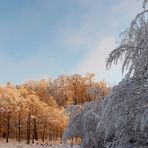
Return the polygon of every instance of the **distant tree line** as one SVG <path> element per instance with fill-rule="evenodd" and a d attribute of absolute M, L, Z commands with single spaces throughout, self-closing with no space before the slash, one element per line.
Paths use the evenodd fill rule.
<path fill-rule="evenodd" d="M 62 136 L 65 129 L 67 125 L 67 121 L 69 120 L 69 114 L 65 113 L 65 109 L 73 105 L 78 105 L 80 106 L 86 102 L 89 102 L 93 100 L 97 100 L 101 99 L 109 93 L 110 89 L 108 85 L 104 81 L 96 82 L 95 79 L 95 75 L 91 73 L 88 73 L 84 76 L 76 74 L 69 76 L 64 75 L 60 75 L 57 79 L 43 79 L 39 81 L 32 81 L 34 80 L 29 81 L 24 84 L 20 85 L 15 85 L 8 83 L 4 86 L 0 86 L 0 136 L 6 139 L 7 144 L 10 138 L 14 138 L 19 142 L 26 140 L 28 144 L 35 141 L 42 140 L 43 143 L 46 140 L 54 142 L 55 141 L 62 141 Z"/>

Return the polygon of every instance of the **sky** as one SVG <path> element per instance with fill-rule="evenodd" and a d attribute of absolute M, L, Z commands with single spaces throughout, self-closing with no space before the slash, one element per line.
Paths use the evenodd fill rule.
<path fill-rule="evenodd" d="M 23 83 L 29 80 L 38 80 L 50 77 L 55 78 L 62 74 L 68 75 L 77 74 L 83 75 L 88 72 L 96 74 L 96 81 L 102 80 L 102 79 L 111 84 L 117 84 L 123 77 L 121 70 L 121 64 L 114 66 L 108 71 L 106 71 L 105 62 L 108 55 L 118 44 L 116 43 L 120 40 L 119 34 L 129 27 L 130 22 L 141 9 L 141 4 L 135 0 L 68 0 L 0 0 L 0 65 L 1 69 L 0 74 L 0 84 L 4 84 L 8 81 L 17 84 Z"/>

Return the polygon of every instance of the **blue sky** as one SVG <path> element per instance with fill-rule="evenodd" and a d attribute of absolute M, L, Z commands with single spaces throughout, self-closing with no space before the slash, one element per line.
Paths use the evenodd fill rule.
<path fill-rule="evenodd" d="M 141 8 L 141 5 L 135 0 L 111 0 L 48 0 L 0 0 L 0 65 L 1 69 L 0 76 L 0 84 L 4 84 L 8 81 L 15 83 L 22 83 L 28 80 L 38 80 L 44 78 L 51 77 L 55 78 L 61 74 L 66 74 L 66 75 L 78 73 L 83 75 L 87 72 L 91 72 L 96 73 L 96 79 L 99 80 L 104 79 L 111 84 L 119 82 L 122 77 L 120 66 L 114 66 L 110 71 L 106 71 L 105 66 L 105 59 L 113 48 L 116 47 L 115 41 L 119 40 L 119 33 L 125 30 L 129 25 L 131 20 Z"/>

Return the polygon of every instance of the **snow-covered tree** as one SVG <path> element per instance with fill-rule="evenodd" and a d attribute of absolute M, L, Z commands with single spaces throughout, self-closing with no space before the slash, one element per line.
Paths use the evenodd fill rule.
<path fill-rule="evenodd" d="M 91 97 L 90 101 L 91 100 L 100 100 L 105 98 L 103 97 L 106 97 L 109 93 L 111 89 L 107 84 L 106 82 L 102 80 L 103 81 L 97 82 L 99 83 L 95 83 L 90 87 L 88 87 L 87 92 L 89 95 L 89 97 Z"/>
<path fill-rule="evenodd" d="M 113 89 L 109 96 L 105 98 L 102 103 L 102 112 L 100 121 L 98 123 L 97 128 L 95 132 L 96 137 L 95 137 L 97 145 L 95 145 L 95 148 L 99 147 L 100 148 L 129 148 L 148 147 L 148 92 L 148 48 L 148 23 L 147 19 L 148 15 L 148 10 L 144 10 L 143 12 L 139 13 L 131 23 L 130 28 L 123 33 L 123 38 L 120 44 L 116 49 L 111 52 L 107 61 L 107 68 L 110 68 L 111 64 L 114 63 L 116 64 L 121 57 L 123 61 L 122 71 L 127 70 L 127 73 L 124 79 L 116 86 Z M 144 6 L 145 6 L 147 1 L 144 1 Z"/>
<path fill-rule="evenodd" d="M 82 147 L 87 148 L 144 148 L 148 147 L 148 84 L 148 10 L 144 10 L 143 12 L 139 13 L 131 23 L 130 27 L 123 33 L 123 37 L 118 47 L 111 52 L 107 60 L 107 68 L 110 68 L 113 63 L 117 64 L 118 60 L 122 58 L 123 62 L 122 70 L 124 73 L 125 69 L 127 73 L 125 77 L 118 85 L 114 87 L 109 95 L 97 105 L 97 109 L 100 105 L 100 109 L 97 113 L 92 109 L 95 108 L 96 103 L 92 105 L 88 102 L 89 109 L 82 112 L 75 117 L 70 123 L 66 132 L 66 137 L 80 136 L 82 140 Z M 145 0 L 143 4 L 144 8 L 146 8 L 147 0 Z"/>
<path fill-rule="evenodd" d="M 137 15 L 133 21 L 131 23 L 130 27 L 122 34 L 123 38 L 121 41 L 119 46 L 111 52 L 107 60 L 107 68 L 110 68 L 112 64 L 113 63 L 117 64 L 118 60 L 121 59 L 123 60 L 122 71 L 123 73 L 126 69 L 127 71 L 126 79 L 127 78 L 131 77 L 142 78 L 147 78 L 148 76 L 148 33 L 148 20 L 147 22 L 148 16 L 148 10 L 145 10 Z"/>

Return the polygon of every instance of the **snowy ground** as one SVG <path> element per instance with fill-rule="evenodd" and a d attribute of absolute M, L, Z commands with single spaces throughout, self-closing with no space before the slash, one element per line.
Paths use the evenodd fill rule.
<path fill-rule="evenodd" d="M 75 146 L 71 147 L 70 145 L 65 145 L 51 146 L 45 144 L 43 145 L 39 145 L 33 144 L 35 145 L 20 144 L 11 144 L 13 143 L 9 144 L 0 143 L 0 148 L 81 148 L 79 146 Z"/>
<path fill-rule="evenodd" d="M 15 140 L 11 139 L 10 138 L 8 145 L 6 142 L 5 144 L 5 139 L 1 139 L 0 137 L 0 148 L 79 148 L 81 147 L 77 145 L 76 147 L 76 145 L 72 147 L 71 146 L 67 144 L 68 145 L 58 145 L 50 146 L 49 144 L 40 142 L 40 144 L 36 144 L 38 143 L 35 144 L 32 144 L 28 145 L 24 143 L 26 142 L 22 141 L 21 143 L 17 143 Z"/>

